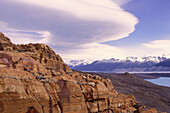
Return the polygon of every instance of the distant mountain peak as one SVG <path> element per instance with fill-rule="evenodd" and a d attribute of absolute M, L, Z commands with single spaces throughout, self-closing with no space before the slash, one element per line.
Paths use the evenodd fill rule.
<path fill-rule="evenodd" d="M 92 62 L 94 61 L 79 59 L 81 60 L 70 60 L 67 64 L 70 66 L 74 67 L 78 65 L 86 65 L 91 63 Z"/>
<path fill-rule="evenodd" d="M 91 62 L 84 60 L 71 60 L 69 64 L 68 65 L 73 69 L 83 71 L 117 71 L 115 72 L 120 71 L 141 71 L 150 70 L 150 67 L 151 69 L 151 70 L 155 69 L 156 70 L 158 68 L 154 68 L 152 69 L 151 67 L 154 66 L 159 63 L 164 61 L 168 59 L 165 54 L 161 56 L 155 56 L 137 57 L 131 56 L 127 57 L 124 59 L 115 59 L 117 58 L 106 59 L 98 60 Z"/>

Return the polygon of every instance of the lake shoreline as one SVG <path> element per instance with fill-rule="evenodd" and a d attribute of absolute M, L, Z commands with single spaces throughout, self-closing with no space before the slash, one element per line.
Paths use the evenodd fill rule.
<path fill-rule="evenodd" d="M 170 87 L 170 77 L 160 77 L 156 79 L 143 79 L 157 85 L 161 86 Z"/>
<path fill-rule="evenodd" d="M 146 80 L 142 79 L 143 78 L 141 77 L 146 78 L 147 75 L 143 76 L 142 75 L 137 77 L 137 75 L 125 73 L 123 74 L 106 74 L 92 73 L 101 77 L 108 78 L 111 80 L 114 87 L 119 93 L 123 93 L 129 95 L 134 95 L 137 101 L 142 104 L 147 105 L 147 107 L 153 107 L 161 111 L 165 112 L 170 113 L 170 105 L 169 101 L 170 97 L 170 87 L 157 85 L 158 84 L 154 84 Z M 151 76 L 150 75 L 150 79 L 151 77 L 155 77 L 159 78 L 161 76 L 166 76 L 168 75 L 160 74 L 155 74 Z M 153 79 L 152 79 L 150 80 L 155 80 Z M 151 101 L 148 101 L 149 100 Z"/>
<path fill-rule="evenodd" d="M 107 72 L 101 72 L 97 74 L 111 75 L 113 76 L 116 75 L 121 76 L 122 74 L 126 74 L 127 73 L 132 75 L 138 78 L 140 78 L 149 82 L 153 83 L 153 84 L 165 87 L 170 87 L 170 85 L 166 85 L 170 83 L 170 74 L 169 72 L 165 72 L 161 73 L 157 72 L 151 72 L 153 73 L 149 72 L 150 73 L 142 72 L 137 72 L 133 73 L 129 72 L 121 73 L 115 73 L 109 72 L 111 73 Z M 159 81 L 159 79 L 162 79 L 162 78 L 167 78 L 167 82 L 169 79 L 169 82 L 168 83 L 165 83 L 163 82 L 165 81 L 166 82 L 166 79 L 164 79 L 165 80 L 163 81 Z M 159 83 L 156 82 L 157 80 L 158 82 Z M 93 73 L 92 71 L 91 73 Z"/>
<path fill-rule="evenodd" d="M 157 79 L 161 77 L 170 77 L 170 73 L 168 72 L 168 73 L 166 73 L 164 72 L 164 73 L 155 73 L 154 71 L 153 73 L 141 73 L 139 72 L 139 73 L 131 73 L 131 72 L 128 72 L 130 74 L 134 75 L 135 77 L 137 77 L 137 78 L 142 78 L 142 79 Z M 109 75 L 114 75 L 115 74 L 115 75 L 120 75 L 125 73 L 105 73 L 105 72 L 101 72 L 100 74 L 109 74 Z M 126 72 L 125 72 L 126 73 Z"/>

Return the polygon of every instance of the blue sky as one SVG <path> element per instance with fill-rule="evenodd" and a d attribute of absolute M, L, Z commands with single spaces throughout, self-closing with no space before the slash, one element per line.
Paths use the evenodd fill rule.
<path fill-rule="evenodd" d="M 136 26 L 136 30 L 129 36 L 125 38 L 115 41 L 106 42 L 106 44 L 120 46 L 132 47 L 138 44 L 145 43 L 156 40 L 170 40 L 170 1 L 168 0 L 134 0 L 130 2 L 121 7 L 125 10 L 132 13 L 133 14 L 139 19 L 139 23 Z"/>
<path fill-rule="evenodd" d="M 80 59 L 95 60 L 111 58 L 124 58 L 128 56 L 136 56 L 140 57 L 147 56 L 160 56 L 164 54 L 170 55 L 170 31 L 169 33 L 170 25 L 170 0 L 68 0 L 35 0 L 1 0 L 0 3 L 1 4 L 0 11 L 0 31 L 6 35 L 11 38 L 14 43 L 44 43 L 49 45 L 54 49 L 56 53 L 61 55 L 65 61 Z"/>

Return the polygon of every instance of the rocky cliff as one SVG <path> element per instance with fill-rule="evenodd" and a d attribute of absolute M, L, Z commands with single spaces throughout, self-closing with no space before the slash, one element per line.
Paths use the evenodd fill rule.
<path fill-rule="evenodd" d="M 11 42 L 9 38 L 5 37 L 4 34 L 0 33 L 0 113 L 100 113 L 144 113 L 158 113 L 155 109 L 144 110 L 146 106 L 137 104 L 137 103 L 133 95 L 125 95 L 117 92 L 114 88 L 110 80 L 102 78 L 96 75 L 85 74 L 73 71 L 63 62 L 62 58 L 58 55 L 48 46 L 44 44 L 36 44 L 16 45 Z"/>

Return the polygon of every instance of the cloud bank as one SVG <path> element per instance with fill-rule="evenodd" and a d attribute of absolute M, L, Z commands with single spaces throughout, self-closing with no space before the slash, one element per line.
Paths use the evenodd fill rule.
<path fill-rule="evenodd" d="M 141 57 L 154 56 L 163 56 L 161 55 L 165 56 L 164 55 L 168 58 L 170 58 L 170 40 L 156 40 L 149 42 L 136 45 L 129 47 L 123 47 L 118 49 L 121 49 L 123 53 L 126 57 L 129 56 Z"/>
<path fill-rule="evenodd" d="M 61 0 L 1 0 L 0 2 L 1 6 L 0 11 L 0 31 L 4 32 L 8 36 L 12 38 L 15 43 L 24 43 L 37 42 L 49 44 L 56 52 L 64 56 L 64 59 L 81 59 L 82 56 L 85 59 L 94 58 L 92 59 L 101 58 L 110 58 L 114 56 L 123 56 L 123 52 L 118 48 L 113 46 L 109 46 L 101 43 L 106 41 L 117 40 L 126 37 L 135 30 L 135 26 L 138 22 L 138 19 L 133 15 L 123 10 L 115 1 L 111 0 L 71 0 L 67 1 Z"/>
<path fill-rule="evenodd" d="M 148 48 L 156 51 L 162 53 L 169 53 L 170 51 L 170 40 L 154 40 L 156 41 L 151 41 L 153 42 L 143 44 L 144 46 Z"/>

